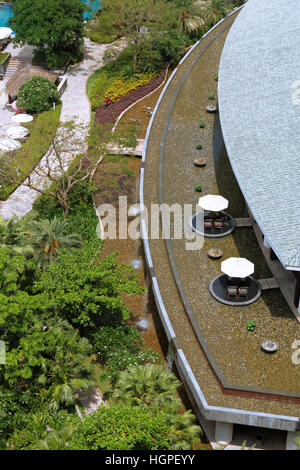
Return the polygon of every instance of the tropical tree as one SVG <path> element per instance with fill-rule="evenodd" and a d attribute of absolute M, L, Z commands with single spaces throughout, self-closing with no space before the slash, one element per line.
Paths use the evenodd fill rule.
<path fill-rule="evenodd" d="M 174 10 L 170 3 L 164 0 L 128 0 L 125 2 L 122 0 L 105 0 L 103 3 L 103 10 L 109 12 L 114 19 L 113 26 L 120 36 L 125 36 L 132 44 L 134 49 L 133 60 L 133 65 L 135 69 L 137 65 L 137 58 L 138 46 L 140 42 L 150 30 L 155 30 L 161 28 L 166 29 L 175 23 Z"/>
<path fill-rule="evenodd" d="M 171 448 L 175 450 L 189 450 L 193 445 L 203 434 L 201 427 L 195 424 L 196 419 L 191 410 L 180 412 L 180 408 L 182 408 L 181 400 L 175 399 L 166 403 L 163 408 L 164 418 L 170 430 L 170 440 Z"/>
<path fill-rule="evenodd" d="M 32 250 L 26 232 L 26 228 L 29 223 L 33 220 L 34 214 L 29 214 L 31 215 L 26 216 L 21 220 L 14 217 L 8 219 L 4 219 L 0 216 L 0 249 L 8 248 L 11 254 L 14 255 L 28 256 L 32 254 Z"/>
<path fill-rule="evenodd" d="M 229 4 L 224 1 L 226 0 L 210 0 L 205 7 L 205 21 L 207 25 L 212 26 L 217 23 L 229 13 L 232 9 L 232 5 L 227 5 Z"/>
<path fill-rule="evenodd" d="M 50 431 L 48 435 L 43 439 L 38 442 L 37 447 L 38 450 L 69 450 L 71 445 L 71 441 L 76 428 L 71 424 L 70 424 L 57 431 L 58 430 L 54 430 Z"/>
<path fill-rule="evenodd" d="M 175 375 L 170 372 L 160 365 L 148 364 L 144 365 L 133 366 L 122 372 L 114 390 L 113 398 L 117 401 L 121 401 L 125 404 L 136 406 L 155 406 L 161 408 L 170 400 L 174 399 L 176 389 L 180 386 L 180 382 L 176 379 Z"/>
<path fill-rule="evenodd" d="M 126 406 L 122 406 L 100 407 L 93 413 L 85 417 L 84 422 L 80 424 L 73 436 L 71 448 L 81 450 L 87 449 L 94 450 L 165 450 L 170 449 L 169 442 L 169 430 L 164 421 L 162 413 L 155 413 L 150 409 Z"/>
<path fill-rule="evenodd" d="M 178 9 L 178 31 L 180 32 L 185 31 L 189 33 L 202 30 L 205 25 L 205 22 L 203 18 L 203 10 L 195 0 L 175 0 L 175 3 Z"/>
<path fill-rule="evenodd" d="M 78 57 L 80 54 L 79 50 L 82 43 L 83 33 L 83 19 L 84 5 L 82 1 L 78 0 L 49 0 L 45 3 L 44 0 L 15 0 L 13 4 L 13 16 L 10 21 L 10 27 L 16 31 L 14 42 L 16 44 L 29 44 L 36 47 L 38 51 L 44 54 L 49 64 L 51 63 L 55 64 L 55 56 L 61 56 L 63 53 L 66 56 Z"/>
<path fill-rule="evenodd" d="M 10 386 L 14 385 L 18 390 L 30 385 L 32 390 L 40 391 L 41 397 L 50 402 L 50 407 L 54 409 L 75 406 L 77 399 L 77 393 L 81 391 L 86 390 L 94 384 L 94 363 L 91 355 L 92 347 L 86 338 L 81 338 L 77 330 L 73 329 L 67 322 L 55 319 L 45 319 L 41 322 L 36 321 L 25 336 L 21 337 L 18 346 L 7 352 L 6 359 L 6 367 L 3 376 Z"/>
<path fill-rule="evenodd" d="M 63 249 L 69 251 L 75 248 L 79 248 L 82 246 L 82 242 L 78 234 L 72 233 L 66 233 L 68 227 L 68 223 L 66 219 L 60 220 L 55 216 L 52 220 L 44 219 L 36 221 L 32 221 L 31 227 L 28 234 L 33 253 L 33 257 L 42 268 L 56 261 L 59 254 Z"/>
<path fill-rule="evenodd" d="M 117 252 L 101 260 L 96 257 L 100 244 L 98 240 L 98 244 L 87 242 L 81 250 L 75 250 L 70 253 L 62 252 L 55 264 L 50 265 L 41 275 L 34 285 L 34 291 L 46 298 L 45 307 L 49 313 L 59 315 L 75 325 L 92 328 L 98 325 L 129 320 L 129 311 L 124 304 L 121 293 L 139 294 L 145 289 L 139 285 L 139 280 L 132 267 L 117 263 Z"/>

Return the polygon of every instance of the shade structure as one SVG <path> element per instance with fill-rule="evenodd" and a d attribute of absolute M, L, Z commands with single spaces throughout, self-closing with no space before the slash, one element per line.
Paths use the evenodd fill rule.
<path fill-rule="evenodd" d="M 198 205 L 204 210 L 214 212 L 219 212 L 227 208 L 228 206 L 228 200 L 221 196 L 217 195 L 208 195 L 201 197 L 198 202 Z"/>
<path fill-rule="evenodd" d="M 5 27 L 0 27 L 0 39 L 4 39 L 10 37 L 10 36 L 12 33 L 13 32 L 11 28 Z"/>
<path fill-rule="evenodd" d="M 25 122 L 29 122 L 33 120 L 33 117 L 31 115 L 27 114 L 17 114 L 12 117 L 12 121 L 15 122 L 20 123 Z"/>
<path fill-rule="evenodd" d="M 244 278 L 250 276 L 254 271 L 254 264 L 245 258 L 243 258 L 231 257 L 221 263 L 221 271 L 231 277 L 236 278 Z"/>
<path fill-rule="evenodd" d="M 18 139 L 26 137 L 29 133 L 28 129 L 22 126 L 11 126 L 6 130 L 6 134 L 9 138 L 14 139 Z"/>
<path fill-rule="evenodd" d="M 21 143 L 16 140 L 8 138 L 3 138 L 1 139 L 0 140 L 0 150 L 3 151 L 12 151 L 21 148 Z"/>

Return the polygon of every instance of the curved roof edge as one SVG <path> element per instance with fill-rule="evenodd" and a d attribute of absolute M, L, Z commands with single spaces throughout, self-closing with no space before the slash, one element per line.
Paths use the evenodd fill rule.
<path fill-rule="evenodd" d="M 299 77 L 300 63 L 300 20 L 298 0 L 290 0 L 284 4 L 281 0 L 249 0 L 235 21 L 227 37 L 221 58 L 219 74 L 219 100 L 220 118 L 224 139 L 231 165 L 246 201 L 257 223 L 284 267 L 290 270 L 300 270 L 300 167 L 299 163 L 300 145 L 300 102 L 296 105 L 293 99 L 293 85 Z"/>

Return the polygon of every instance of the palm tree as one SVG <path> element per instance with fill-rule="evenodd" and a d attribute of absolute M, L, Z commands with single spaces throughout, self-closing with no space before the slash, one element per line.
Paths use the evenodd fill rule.
<path fill-rule="evenodd" d="M 206 24 L 210 26 L 212 26 L 217 23 L 223 18 L 232 10 L 232 6 L 227 4 L 226 4 L 225 0 L 210 0 L 205 8 Z"/>
<path fill-rule="evenodd" d="M 156 406 L 161 409 L 167 401 L 174 400 L 176 390 L 181 384 L 173 374 L 159 365 L 149 364 L 144 365 L 133 366 L 120 373 L 120 377 L 115 387 L 113 396 L 114 400 L 127 404 L 135 406 Z"/>
<path fill-rule="evenodd" d="M 27 236 L 26 235 L 25 227 L 29 220 L 29 219 L 21 220 L 14 217 L 8 219 L 4 219 L 0 216 L 0 249 L 9 248 L 10 253 L 13 255 L 22 255 L 26 257 L 32 254 L 32 250 Z M 30 219 L 32 220 L 32 215 Z"/>
<path fill-rule="evenodd" d="M 201 30 L 205 26 L 205 22 L 201 14 L 202 14 L 201 9 L 194 0 L 175 0 L 178 7 L 179 12 L 178 27 L 179 32 L 185 31 L 189 33 Z"/>
<path fill-rule="evenodd" d="M 37 445 L 38 450 L 70 450 L 70 442 L 74 433 L 76 429 L 75 425 L 70 424 L 57 431 L 57 430 L 50 431 L 45 439 L 39 441 Z"/>
<path fill-rule="evenodd" d="M 179 410 L 182 404 L 177 398 L 171 402 L 166 403 L 163 409 L 164 418 L 170 429 L 171 433 L 171 448 L 174 450 L 189 450 L 195 442 L 197 440 L 201 437 L 203 433 L 201 427 L 195 424 L 194 423 L 196 418 L 189 409 L 183 413 L 180 413 Z"/>
<path fill-rule="evenodd" d="M 44 219 L 37 221 L 33 221 L 29 230 L 29 237 L 33 252 L 33 256 L 41 267 L 43 267 L 54 262 L 57 258 L 60 252 L 65 249 L 69 251 L 75 248 L 79 248 L 82 246 L 82 242 L 78 234 L 67 234 L 65 233 L 68 226 L 67 220 L 60 220 L 55 216 L 52 220 Z"/>
<path fill-rule="evenodd" d="M 58 326 L 53 326 L 45 333 L 48 346 L 46 351 L 47 355 L 41 368 L 41 372 L 37 380 L 38 384 L 48 387 L 48 393 L 51 397 L 50 407 L 57 410 L 61 407 L 66 407 L 75 406 L 77 399 L 77 393 L 88 389 L 94 385 L 94 377 L 95 365 L 91 356 L 92 351 L 92 347 L 86 338 L 81 338 L 77 330 L 72 329 L 66 322 L 60 322 Z"/>

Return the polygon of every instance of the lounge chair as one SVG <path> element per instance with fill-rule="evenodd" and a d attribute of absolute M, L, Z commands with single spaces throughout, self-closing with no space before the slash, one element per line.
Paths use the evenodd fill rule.
<path fill-rule="evenodd" d="M 207 229 L 211 229 L 212 231 L 213 227 L 213 223 L 212 219 L 204 219 L 204 228 L 205 230 Z"/>
<path fill-rule="evenodd" d="M 238 297 L 246 297 L 248 300 L 248 286 L 240 286 L 238 289 Z"/>
<path fill-rule="evenodd" d="M 230 296 L 234 296 L 236 299 L 238 295 L 238 290 L 237 286 L 227 286 L 227 298 L 230 298 Z"/>

